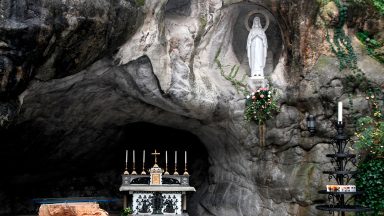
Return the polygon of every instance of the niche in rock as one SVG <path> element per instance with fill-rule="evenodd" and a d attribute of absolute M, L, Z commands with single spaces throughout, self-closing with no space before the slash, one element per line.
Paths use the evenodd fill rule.
<path fill-rule="evenodd" d="M 237 58 L 243 67 L 248 68 L 248 62 L 246 46 L 247 46 L 247 39 L 249 32 L 249 30 L 252 26 L 253 18 L 256 16 L 260 17 L 262 27 L 267 28 L 265 31 L 267 37 L 268 45 L 268 50 L 265 69 L 264 68 L 264 73 L 267 77 L 272 73 L 276 66 L 279 60 L 282 55 L 283 45 L 281 30 L 277 21 L 273 14 L 264 7 L 262 6 L 250 3 L 242 3 L 234 6 L 233 12 L 235 16 L 233 17 L 237 17 L 233 28 L 232 37 L 232 44 L 233 50 Z M 250 72 L 247 73 L 250 75 Z"/>

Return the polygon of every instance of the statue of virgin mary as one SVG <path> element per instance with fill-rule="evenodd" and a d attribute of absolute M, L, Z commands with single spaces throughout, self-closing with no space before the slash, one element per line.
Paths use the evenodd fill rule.
<path fill-rule="evenodd" d="M 256 16 L 253 21 L 253 24 L 247 39 L 247 54 L 249 62 L 249 65 L 251 69 L 251 77 L 264 77 L 264 69 L 266 61 L 268 44 L 267 43 L 267 38 L 265 32 L 260 23 L 260 18 Z"/>

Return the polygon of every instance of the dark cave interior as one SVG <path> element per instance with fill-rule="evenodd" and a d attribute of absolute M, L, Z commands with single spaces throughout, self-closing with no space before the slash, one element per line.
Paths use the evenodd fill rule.
<path fill-rule="evenodd" d="M 104 144 L 104 148 L 96 148 L 98 152 L 93 152 L 91 148 L 87 157 L 72 159 L 70 151 L 77 150 L 72 147 L 64 154 L 57 154 L 54 158 L 50 157 L 50 153 L 57 150 L 52 142 L 54 138 L 44 138 L 44 133 L 38 128 L 23 130 L 31 127 L 27 125 L 16 128 L 10 128 L 6 131 L 0 131 L 0 136 L 6 141 L 0 145 L 0 162 L 3 166 L 0 182 L 0 202 L 4 203 L 0 210 L 0 215 L 9 212 L 16 214 L 36 213 L 38 206 L 32 201 L 37 198 L 92 197 L 109 197 L 118 198 L 118 202 L 108 206 L 108 210 L 117 211 L 122 209 L 122 193 L 118 192 L 121 182 L 121 175 L 124 171 L 125 149 L 129 150 L 128 170 L 132 172 L 132 149 L 136 151 L 136 172 L 142 172 L 142 151 L 146 149 L 146 160 L 145 169 L 148 170 L 154 163 L 154 158 L 151 154 L 155 149 L 162 154 L 158 158 L 158 165 L 165 170 L 165 151 L 168 150 L 169 171 L 172 175 L 174 168 L 174 151 L 178 151 L 178 173 L 184 173 L 184 151 L 188 151 L 188 171 L 191 176 L 190 182 L 197 190 L 207 177 L 209 165 L 207 152 L 203 144 L 198 137 L 187 131 L 141 122 L 126 125 L 120 128 L 117 137 L 114 142 Z M 38 145 L 37 142 L 47 142 L 49 139 L 50 145 Z"/>

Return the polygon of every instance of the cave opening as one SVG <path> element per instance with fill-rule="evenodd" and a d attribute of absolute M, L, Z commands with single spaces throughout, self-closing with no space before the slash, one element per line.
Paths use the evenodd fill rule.
<path fill-rule="evenodd" d="M 191 185 L 197 189 L 205 180 L 208 175 L 208 170 L 209 164 L 207 151 L 204 145 L 197 136 L 187 131 L 143 122 L 139 122 L 126 125 L 123 129 L 123 133 L 119 140 L 118 149 L 121 159 L 116 162 L 120 162 L 120 167 L 123 166 L 125 150 L 129 150 L 128 170 L 132 173 L 132 150 L 135 150 L 136 154 L 136 170 L 139 174 L 142 170 L 142 154 L 144 149 L 146 151 L 145 166 L 145 170 L 148 174 L 148 170 L 154 165 L 154 157 L 150 154 L 155 151 L 160 152 L 160 156 L 157 157 L 157 163 L 161 168 L 165 169 L 165 151 L 168 151 L 168 171 L 171 175 L 175 171 L 174 162 L 175 161 L 174 154 L 177 150 L 177 170 L 180 175 L 184 172 L 184 151 L 187 151 L 187 168 L 190 175 L 190 179 Z"/>
<path fill-rule="evenodd" d="M 52 154 L 58 151 L 54 144 L 54 138 L 45 136 L 40 130 L 45 130 L 41 127 L 32 127 L 28 124 L 20 127 L 11 129 L 5 134 L 1 133 L 7 142 L 2 144 L 1 163 L 10 165 L 3 169 L 4 173 L 3 177 L 0 181 L 0 200 L 3 204 L 0 211 L 10 214 L 27 214 L 36 213 L 39 206 L 32 202 L 36 198 L 94 197 L 105 197 L 118 198 L 116 203 L 104 207 L 111 211 L 116 212 L 122 210 L 122 199 L 123 195 L 119 190 L 121 183 L 121 178 L 125 165 L 125 149 L 130 151 L 128 169 L 132 172 L 132 150 L 136 150 L 136 170 L 139 174 L 142 170 L 142 152 L 146 149 L 146 159 L 145 168 L 147 172 L 154 164 L 154 158 L 151 154 L 155 149 L 162 154 L 158 158 L 158 165 L 165 169 L 165 153 L 167 149 L 169 162 L 168 170 L 172 175 L 174 171 L 174 151 L 178 151 L 178 171 L 181 175 L 184 171 L 184 151 L 188 151 L 188 171 L 190 175 L 190 184 L 198 190 L 201 185 L 207 178 L 209 165 L 207 149 L 197 136 L 188 131 L 142 122 L 136 122 L 114 129 L 113 137 L 107 138 L 105 143 L 97 143 L 83 155 L 79 157 L 73 157 L 79 149 L 84 148 L 80 142 L 78 148 L 72 146 L 60 153 Z M 24 128 L 32 128 L 28 136 L 17 136 L 18 132 Z M 192 192 L 187 200 L 191 200 Z"/>

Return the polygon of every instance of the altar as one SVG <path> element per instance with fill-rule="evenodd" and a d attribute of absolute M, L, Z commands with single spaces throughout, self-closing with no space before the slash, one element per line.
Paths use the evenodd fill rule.
<path fill-rule="evenodd" d="M 122 184 L 119 190 L 124 193 L 124 208 L 131 207 L 133 211 L 133 215 L 156 215 L 160 214 L 169 215 L 188 215 L 186 211 L 187 209 L 187 192 L 196 192 L 195 188 L 189 185 L 189 175 L 186 169 L 186 162 L 185 165 L 185 174 L 179 175 L 176 169 L 172 176 L 168 171 L 168 166 L 167 162 L 165 172 L 157 163 L 157 156 L 160 154 L 156 152 L 151 154 L 155 156 L 155 163 L 148 174 L 143 170 L 140 174 L 136 174 L 134 162 L 133 165 L 133 170 L 131 174 L 128 173 L 127 168 L 122 176 Z M 143 153 L 143 158 L 145 158 L 145 150 Z M 185 163 L 186 161 L 186 152 L 185 154 Z M 126 164 L 127 162 L 127 156 L 126 158 Z"/>

